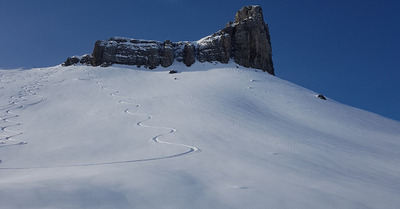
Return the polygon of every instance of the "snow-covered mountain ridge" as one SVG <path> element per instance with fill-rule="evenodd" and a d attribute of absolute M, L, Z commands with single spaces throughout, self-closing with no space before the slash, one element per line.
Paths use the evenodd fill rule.
<path fill-rule="evenodd" d="M 176 63 L 166 68 L 159 67 L 151 71 L 131 66 L 116 65 L 106 68 L 86 66 L 55 67 L 26 70 L 0 70 L 0 77 L 0 161 L 0 208 L 393 208 L 397 208 L 400 203 L 398 196 L 400 192 L 400 123 L 375 114 L 341 104 L 330 99 L 322 100 L 316 97 L 317 93 L 256 70 L 241 67 L 233 63 L 224 64 L 194 63 L 189 69 L 182 63 Z M 167 74 L 171 70 L 177 70 L 178 74 Z"/>

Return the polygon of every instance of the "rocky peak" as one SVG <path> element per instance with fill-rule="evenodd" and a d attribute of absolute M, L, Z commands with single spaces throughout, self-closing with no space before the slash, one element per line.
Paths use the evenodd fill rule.
<path fill-rule="evenodd" d="M 249 20 L 250 19 L 252 19 L 258 21 L 262 21 L 263 23 L 263 14 L 262 9 L 260 6 L 256 5 L 257 6 L 246 6 L 241 9 L 236 13 L 235 20 L 234 22 L 237 23 Z"/>
<path fill-rule="evenodd" d="M 274 71 L 272 59 L 272 52 L 268 25 L 264 22 L 262 10 L 260 6 L 245 6 L 236 13 L 235 19 L 234 23 L 230 22 L 221 30 L 197 41 L 190 42 L 186 41 L 178 42 L 172 42 L 168 40 L 162 42 L 158 41 L 133 39 L 118 37 L 114 37 L 104 41 L 100 40 L 96 42 L 92 55 L 90 58 L 92 66 L 108 66 L 115 63 L 120 64 L 142 66 L 153 69 L 159 66 L 168 67 L 175 61 L 182 62 L 188 67 L 197 61 L 202 62 L 216 62 L 227 63 L 231 60 L 242 66 L 260 69 L 274 75 Z M 66 66 L 79 62 L 75 59 L 70 58 L 63 64 Z M 85 64 L 90 59 L 86 57 Z"/>

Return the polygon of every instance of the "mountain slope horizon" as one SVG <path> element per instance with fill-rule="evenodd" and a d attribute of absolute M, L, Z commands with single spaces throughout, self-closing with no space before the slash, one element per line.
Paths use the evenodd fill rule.
<path fill-rule="evenodd" d="M 228 64 L 212 63 L 195 63 L 189 68 L 182 63 L 176 63 L 166 68 L 159 67 L 151 71 L 133 66 L 115 65 L 106 68 L 87 66 L 54 67 L 26 70 L 1 70 L 0 85 L 1 125 L 0 138 L 0 208 L 333 208 L 396 208 L 400 203 L 398 196 L 400 189 L 399 147 L 400 122 L 336 102 L 328 97 L 324 100 L 318 98 L 317 93 L 255 69 L 244 68 L 230 61 Z M 176 74 L 168 74 L 174 69 Z"/>

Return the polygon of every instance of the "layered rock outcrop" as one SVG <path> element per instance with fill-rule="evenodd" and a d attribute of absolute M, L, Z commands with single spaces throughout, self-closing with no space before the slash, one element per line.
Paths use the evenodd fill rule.
<path fill-rule="evenodd" d="M 115 64 L 121 64 L 143 66 L 153 69 L 159 66 L 166 67 L 172 65 L 174 61 L 183 62 L 186 66 L 190 66 L 197 61 L 202 62 L 215 62 L 228 63 L 231 59 L 236 63 L 245 67 L 249 67 L 262 70 L 274 75 L 274 69 L 272 59 L 272 53 L 270 37 L 268 26 L 264 21 L 261 6 L 246 6 L 239 10 L 236 14 L 234 22 L 228 23 L 225 28 L 217 32 L 198 41 L 190 42 L 186 41 L 182 42 L 172 42 L 168 40 L 162 42 L 158 41 L 131 39 L 118 37 L 114 37 L 104 41 L 96 41 L 90 63 L 94 66 Z M 64 65 L 72 63 L 67 60 Z"/>

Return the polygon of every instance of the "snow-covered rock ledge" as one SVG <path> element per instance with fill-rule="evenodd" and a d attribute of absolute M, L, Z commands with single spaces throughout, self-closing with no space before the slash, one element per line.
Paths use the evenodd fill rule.
<path fill-rule="evenodd" d="M 245 67 L 249 67 L 262 70 L 274 75 L 274 69 L 272 59 L 272 51 L 268 25 L 264 22 L 262 10 L 260 6 L 245 6 L 236 13 L 235 21 L 227 24 L 225 28 L 215 33 L 197 41 L 191 41 L 172 42 L 168 40 L 163 42 L 159 41 L 134 39 L 119 37 L 114 37 L 107 40 L 100 40 L 96 42 L 92 55 L 90 57 L 86 56 L 83 62 L 77 57 L 71 57 L 62 65 L 66 66 L 73 65 L 77 63 L 83 63 L 90 64 L 94 66 L 107 66 L 111 64 L 121 64 L 141 66 L 147 67 L 153 69 L 159 66 L 166 67 L 171 66 L 174 61 L 183 62 L 186 66 L 190 66 L 197 61 L 202 62 L 215 62 L 228 63 L 231 59 L 236 63 Z M 90 58 L 90 62 L 86 61 Z"/>

